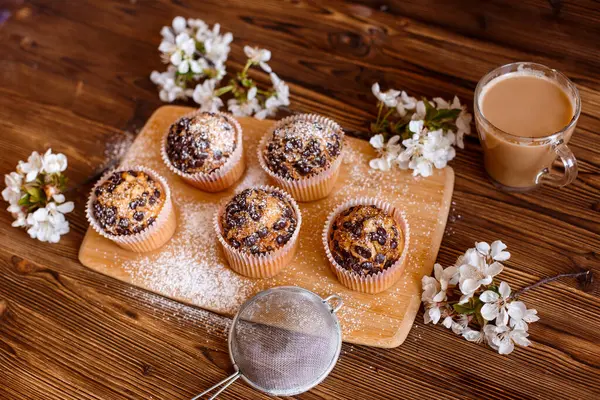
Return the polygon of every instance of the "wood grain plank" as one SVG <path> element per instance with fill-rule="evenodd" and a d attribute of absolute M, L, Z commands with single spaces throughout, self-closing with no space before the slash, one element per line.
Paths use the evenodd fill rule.
<path fill-rule="evenodd" d="M 571 145 L 581 164 L 578 182 L 562 190 L 545 188 L 530 194 L 501 194 L 487 181 L 481 165 L 481 150 L 474 136 L 451 164 L 456 172 L 455 196 L 437 262 L 449 265 L 476 240 L 504 239 L 513 255 L 502 276 L 515 288 L 530 284 L 541 277 L 582 268 L 600 269 L 600 134 L 599 9 L 593 0 L 568 1 L 393 1 L 355 0 L 351 1 L 267 0 L 261 2 L 204 0 L 102 1 L 53 2 L 46 0 L 7 0 L 0 5 L 0 51 L 0 173 L 8 172 L 32 150 L 50 146 L 69 155 L 69 176 L 74 186 L 82 183 L 103 160 L 104 142 L 119 131 L 138 129 L 160 103 L 147 75 L 161 66 L 157 53 L 160 28 L 177 15 L 197 16 L 234 33 L 230 70 L 239 69 L 244 60 L 242 48 L 247 44 L 265 46 L 273 51 L 272 68 L 291 85 L 293 110 L 317 112 L 333 117 L 349 129 L 362 130 L 376 112 L 369 88 L 374 81 L 409 91 L 416 96 L 458 96 L 469 104 L 477 81 L 488 70 L 500 64 L 521 59 L 538 61 L 562 70 L 579 86 L 584 111 Z M 25 232 L 10 227 L 11 218 L 4 209 L 0 213 L 0 366 L 0 399 L 88 399 L 187 398 L 225 376 L 231 370 L 225 346 L 226 319 L 165 299 L 87 270 L 77 262 L 77 252 L 87 226 L 82 209 L 90 185 L 72 193 L 77 209 L 69 216 L 72 231 L 55 246 L 30 240 Z M 533 346 L 503 357 L 486 348 L 465 342 L 442 328 L 423 325 L 421 312 L 405 343 L 395 350 L 377 350 L 345 344 L 339 364 L 321 386 L 297 398 L 308 399 L 463 399 L 535 399 L 553 394 L 565 399 L 595 399 L 600 397 L 598 285 L 585 294 L 569 279 L 527 293 L 523 300 L 540 311 L 541 321 L 531 326 Z M 224 399 L 267 398 L 241 384 L 234 386 Z M 266 83 L 266 74 L 258 73 L 255 78 Z"/>

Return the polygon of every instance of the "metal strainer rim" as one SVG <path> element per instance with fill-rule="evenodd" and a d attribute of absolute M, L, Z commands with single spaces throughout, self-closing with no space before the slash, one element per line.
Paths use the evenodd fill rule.
<path fill-rule="evenodd" d="M 275 396 L 293 396 L 310 390 L 320 384 L 331 372 L 337 363 L 341 352 L 342 340 L 342 336 L 341 327 L 335 311 L 339 308 L 332 308 L 327 300 L 336 295 L 331 295 L 324 299 L 319 295 L 307 289 L 296 286 L 280 286 L 270 288 L 260 292 L 243 303 L 233 319 L 228 336 L 228 346 L 229 356 L 236 372 L 240 373 L 241 378 L 250 386 L 264 393 Z M 323 305 L 330 308 L 331 314 L 335 327 L 337 327 L 338 337 L 335 354 L 326 370 L 312 383 L 297 390 L 268 390 L 256 384 L 244 375 L 233 356 L 232 345 L 232 336 L 237 322 L 244 309 L 261 298 L 276 291 L 293 291 L 307 294 L 315 298 L 315 300 L 322 302 Z"/>

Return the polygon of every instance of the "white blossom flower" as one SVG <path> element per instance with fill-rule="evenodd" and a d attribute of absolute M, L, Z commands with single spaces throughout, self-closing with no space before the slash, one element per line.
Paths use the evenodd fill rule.
<path fill-rule="evenodd" d="M 42 158 L 38 152 L 34 151 L 28 158 L 27 162 L 19 161 L 17 168 L 17 172 L 25 175 L 25 182 L 31 182 L 35 180 L 41 171 L 43 167 L 43 163 Z"/>
<path fill-rule="evenodd" d="M 2 196 L 5 201 L 12 205 L 17 203 L 20 199 L 22 197 L 21 192 L 21 188 L 23 181 L 23 175 L 16 172 L 12 172 L 9 174 L 5 175 L 5 183 L 6 187 L 2 192 Z"/>
<path fill-rule="evenodd" d="M 175 41 L 176 49 L 171 55 L 169 59 L 172 65 L 176 66 L 179 73 L 184 74 L 191 70 L 192 62 L 197 70 L 199 68 L 198 63 L 191 58 L 196 50 L 196 41 L 185 32 L 177 35 Z M 202 71 L 199 69 L 198 73 Z"/>
<path fill-rule="evenodd" d="M 414 120 L 424 120 L 426 116 L 426 109 L 425 105 L 423 101 L 417 101 L 415 108 L 415 112 L 411 118 Z"/>
<path fill-rule="evenodd" d="M 262 109 L 262 108 L 255 97 L 247 99 L 244 103 L 237 102 L 239 101 L 234 98 L 228 100 L 228 109 L 233 115 L 237 117 L 246 116 L 250 116 Z"/>
<path fill-rule="evenodd" d="M 265 103 L 264 108 L 255 113 L 254 117 L 261 120 L 269 116 L 273 116 L 276 114 L 277 110 L 282 104 L 279 100 L 276 95 L 272 95 L 266 99 Z"/>
<path fill-rule="evenodd" d="M 514 345 L 515 343 L 522 346 L 528 346 L 532 343 L 527 339 L 528 335 L 526 331 L 519 329 L 512 329 L 508 326 L 496 326 L 488 323 L 484 328 L 487 343 L 500 354 L 510 354 L 514 349 Z"/>
<path fill-rule="evenodd" d="M 27 223 L 30 227 L 27 231 L 30 236 L 44 242 L 56 243 L 60 240 L 60 236 L 69 232 L 69 225 L 63 214 L 73 211 L 73 202 L 67 202 L 57 206 L 55 202 L 49 202 L 45 208 L 40 208 L 27 216 Z"/>
<path fill-rule="evenodd" d="M 485 339 L 485 334 L 483 330 L 475 330 L 471 328 L 467 327 L 464 327 L 466 328 L 462 330 L 461 335 L 468 341 L 476 343 L 482 343 Z"/>
<path fill-rule="evenodd" d="M 484 257 L 474 248 L 468 250 L 460 261 L 459 272 L 460 272 L 459 287 L 463 295 L 459 301 L 459 304 L 464 304 L 471 298 L 476 290 L 482 285 L 489 285 L 492 281 L 494 276 L 498 275 L 503 269 L 503 265 L 498 262 L 495 262 L 490 265 L 486 264 Z"/>
<path fill-rule="evenodd" d="M 486 257 L 490 257 L 496 261 L 507 261 L 510 257 L 510 252 L 504 251 L 507 247 L 502 241 L 498 240 L 492 242 L 491 246 L 485 242 L 476 242 L 476 248 L 479 252 L 481 254 Z"/>
<path fill-rule="evenodd" d="M 423 290 L 421 298 L 424 303 L 426 303 L 426 312 L 424 315 L 424 322 L 427 323 L 432 322 L 437 325 L 442 313 L 441 307 L 445 305 L 440 303 L 447 301 L 447 296 L 446 292 L 449 284 L 455 285 L 458 280 L 457 270 L 456 267 L 451 267 L 444 269 L 441 265 L 436 263 L 434 266 L 434 277 L 428 276 L 424 276 L 422 279 L 422 284 Z"/>
<path fill-rule="evenodd" d="M 467 327 L 468 323 L 468 316 L 464 315 L 460 315 L 456 321 L 452 316 L 448 316 L 443 320 L 442 325 L 448 329 L 451 329 L 454 334 L 461 335 L 467 329 L 471 329 Z"/>
<path fill-rule="evenodd" d="M 274 95 L 280 105 L 289 106 L 290 102 L 289 97 L 289 88 L 287 84 L 282 80 L 274 73 L 270 73 L 270 77 L 275 93 Z"/>
<path fill-rule="evenodd" d="M 230 50 L 230 44 L 233 39 L 232 33 L 226 33 L 223 35 L 218 34 L 211 37 L 205 39 L 204 44 L 205 52 L 205 56 L 215 64 L 215 69 L 224 71 L 224 64 L 229 54 Z M 218 24 L 214 25 L 217 26 Z"/>
<path fill-rule="evenodd" d="M 390 169 L 397 158 L 401 148 L 399 144 L 400 139 L 399 135 L 393 136 L 386 144 L 382 133 L 374 136 L 370 139 L 370 143 L 376 150 L 381 157 L 370 160 L 369 165 L 372 169 L 386 171 Z"/>
<path fill-rule="evenodd" d="M 266 49 L 262 49 L 255 47 L 248 46 L 244 46 L 244 53 L 253 64 L 258 64 L 265 72 L 270 73 L 272 72 L 271 67 L 267 63 L 271 57 L 271 52 Z"/>
<path fill-rule="evenodd" d="M 42 159 L 43 170 L 45 173 L 52 174 L 64 171 L 67 167 L 67 157 L 63 154 L 53 154 L 50 148 L 44 155 Z"/>
<path fill-rule="evenodd" d="M 157 71 L 152 71 L 150 78 L 160 89 L 159 94 L 161 101 L 168 102 L 172 102 L 178 99 L 186 99 L 192 94 L 188 91 L 176 84 L 175 76 L 177 69 L 173 66 L 169 66 L 166 72 L 160 73 Z"/>
<path fill-rule="evenodd" d="M 539 317 L 537 314 L 537 310 L 533 309 L 525 309 L 524 312 L 521 308 L 522 317 L 518 319 L 518 315 L 514 312 L 511 316 L 509 323 L 510 327 L 514 329 L 520 329 L 528 332 L 528 323 L 532 323 L 538 321 Z"/>
<path fill-rule="evenodd" d="M 173 19 L 172 24 L 173 29 L 176 34 L 186 31 L 186 19 L 180 16 L 178 16 Z"/>
<path fill-rule="evenodd" d="M 396 107 L 398 103 L 398 99 L 397 99 L 401 92 L 400 91 L 391 89 L 385 92 L 380 92 L 380 87 L 378 83 L 374 83 L 372 86 L 372 92 L 377 99 L 381 102 L 383 102 L 385 106 L 391 108 Z"/>
<path fill-rule="evenodd" d="M 456 121 L 457 132 L 456 133 L 456 144 L 459 148 L 464 149 L 464 135 L 467 135 L 471 133 L 471 126 L 470 126 L 472 119 L 472 115 L 466 111 L 466 107 L 463 107 L 463 109 L 459 115 Z"/>
<path fill-rule="evenodd" d="M 401 142 L 405 149 L 398 157 L 400 168 L 405 169 L 412 169 L 415 176 L 421 175 L 425 177 L 430 176 L 433 172 L 433 167 L 442 168 L 446 166 L 448 161 L 452 160 L 455 156 L 455 151 L 452 145 L 454 139 L 452 133 L 444 134 L 441 130 L 433 131 L 428 131 L 422 127 L 424 123 L 422 120 L 414 120 L 409 122 L 409 130 L 415 133 L 412 137 Z"/>
<path fill-rule="evenodd" d="M 496 320 L 496 326 L 504 326 L 508 324 L 510 316 L 518 320 L 521 320 L 525 314 L 526 308 L 524 303 L 520 301 L 510 301 L 511 288 L 506 282 L 501 282 L 498 288 L 498 293 L 491 290 L 486 290 L 479 296 L 479 300 L 483 302 L 484 304 L 481 310 L 481 314 L 484 319 L 488 321 Z"/>
<path fill-rule="evenodd" d="M 200 110 L 204 112 L 216 112 L 223 106 L 223 102 L 221 98 L 215 95 L 215 91 L 216 81 L 211 79 L 207 79 L 201 84 L 196 85 L 192 95 L 193 100 L 200 105 Z"/>

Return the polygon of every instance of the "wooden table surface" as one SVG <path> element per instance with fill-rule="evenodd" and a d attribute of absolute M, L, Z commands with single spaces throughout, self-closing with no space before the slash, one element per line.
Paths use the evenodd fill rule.
<path fill-rule="evenodd" d="M 362 130 L 375 114 L 371 83 L 403 89 L 414 95 L 458 97 L 470 105 L 477 80 L 495 66 L 514 61 L 532 60 L 562 70 L 577 84 L 582 96 L 583 112 L 571 146 L 579 161 L 579 179 L 566 189 L 544 188 L 528 195 L 497 192 L 485 178 L 477 137 L 471 136 L 452 164 L 456 173 L 454 202 L 437 262 L 448 265 L 475 241 L 502 239 L 513 254 L 502 277 L 516 289 L 546 276 L 590 268 L 600 275 L 600 5 L 593 1 L 457 1 L 433 0 L 397 1 L 163 0 L 33 1 L 3 0 L 0 4 L 0 174 L 8 173 L 33 151 L 50 147 L 69 156 L 68 176 L 76 189 L 67 195 L 77 206 L 69 216 L 72 231 L 55 246 L 30 239 L 25 231 L 10 227 L 11 219 L 3 204 L 0 218 L 0 399 L 186 399 L 232 372 L 225 343 L 228 319 L 157 296 L 86 269 L 76 259 L 85 229 L 84 202 L 91 185 L 83 184 L 106 159 L 105 148 L 116 136 L 137 130 L 161 103 L 148 75 L 154 69 L 163 69 L 157 50 L 160 28 L 177 15 L 201 18 L 234 34 L 229 70 L 239 69 L 244 61 L 243 45 L 256 45 L 273 50 L 272 68 L 290 84 L 292 110 L 317 112 L 333 117 L 348 129 Z M 404 345 L 390 350 L 344 345 L 338 365 L 324 383 L 298 399 L 428 399 L 479 398 L 493 399 L 600 398 L 600 290 L 597 285 L 584 293 L 574 280 L 565 279 L 527 293 L 522 300 L 539 311 L 541 320 L 530 327 L 532 346 L 502 357 L 486 347 L 469 343 L 440 326 L 423 325 L 421 311 Z M 240 399 L 268 398 L 242 384 L 235 384 L 223 398 Z M 266 82 L 266 74 L 257 73 L 256 78 Z"/>

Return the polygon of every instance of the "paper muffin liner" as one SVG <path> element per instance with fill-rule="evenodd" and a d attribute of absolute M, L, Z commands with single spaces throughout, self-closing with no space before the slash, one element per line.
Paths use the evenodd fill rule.
<path fill-rule="evenodd" d="M 223 235 L 223 228 L 221 222 L 221 218 L 230 199 L 222 203 L 215 215 L 213 223 L 218 240 L 222 247 L 230 268 L 239 274 L 253 278 L 268 278 L 273 276 L 280 272 L 282 268 L 291 262 L 295 255 L 298 245 L 298 239 L 302 221 L 300 209 L 294 199 L 286 192 L 278 188 L 271 186 L 258 186 L 251 189 L 261 189 L 270 192 L 277 192 L 282 194 L 290 203 L 296 214 L 297 226 L 290 240 L 282 247 L 266 254 L 255 255 L 243 252 L 232 247 L 225 239 Z"/>
<path fill-rule="evenodd" d="M 167 154 L 167 140 L 170 129 L 170 125 L 161 142 L 161 156 L 163 161 L 170 171 L 181 177 L 185 181 L 191 185 L 201 190 L 208 192 L 217 192 L 222 191 L 230 187 L 242 177 L 246 167 L 243 149 L 243 134 L 242 129 L 239 123 L 231 114 L 219 112 L 213 114 L 216 114 L 225 117 L 234 127 L 237 133 L 236 140 L 236 147 L 225 163 L 215 171 L 208 173 L 201 172 L 190 174 L 182 171 L 174 167 Z M 178 120 L 185 117 L 190 118 L 202 113 L 198 110 L 179 117 Z"/>
<path fill-rule="evenodd" d="M 139 253 L 151 251 L 159 248 L 169 241 L 175 231 L 177 223 L 170 190 L 166 180 L 152 169 L 141 166 L 124 166 L 109 171 L 103 175 L 93 188 L 87 202 L 86 217 L 91 227 L 102 236 L 114 242 L 124 249 Z M 105 231 L 96 220 L 93 214 L 93 204 L 96 199 L 95 190 L 103 183 L 115 172 L 123 171 L 130 170 L 143 172 L 158 182 L 159 182 L 165 192 L 165 201 L 154 223 L 137 234 L 119 236 L 110 234 Z"/>
<path fill-rule="evenodd" d="M 272 126 L 262 138 L 259 144 L 257 151 L 259 164 L 266 173 L 282 188 L 288 192 L 297 200 L 301 202 L 307 202 L 321 199 L 328 196 L 333 189 L 339 175 L 340 167 L 342 163 L 344 147 L 344 132 L 341 127 L 337 123 L 330 119 L 316 114 L 303 114 L 290 116 L 282 119 Z M 294 120 L 299 119 L 321 123 L 340 133 L 340 152 L 327 169 L 309 177 L 297 179 L 284 178 L 271 171 L 264 159 L 263 151 L 266 146 L 267 141 L 272 137 L 274 130 Z"/>
<path fill-rule="evenodd" d="M 364 293 L 375 294 L 384 291 L 394 285 L 398 280 L 402 274 L 406 265 L 410 239 L 410 230 L 407 221 L 406 214 L 400 209 L 392 206 L 388 203 L 376 198 L 364 197 L 350 200 L 341 204 L 330 213 L 326 221 L 323 232 L 322 237 L 323 244 L 328 261 L 332 270 L 343 285 L 350 289 Z M 338 264 L 334 259 L 329 247 L 329 234 L 331 225 L 338 214 L 351 207 L 360 205 L 373 205 L 388 213 L 398 224 L 403 231 L 404 239 L 404 244 L 400 258 L 388 268 L 373 275 L 366 276 L 362 276 L 352 271 L 347 270 Z"/>

